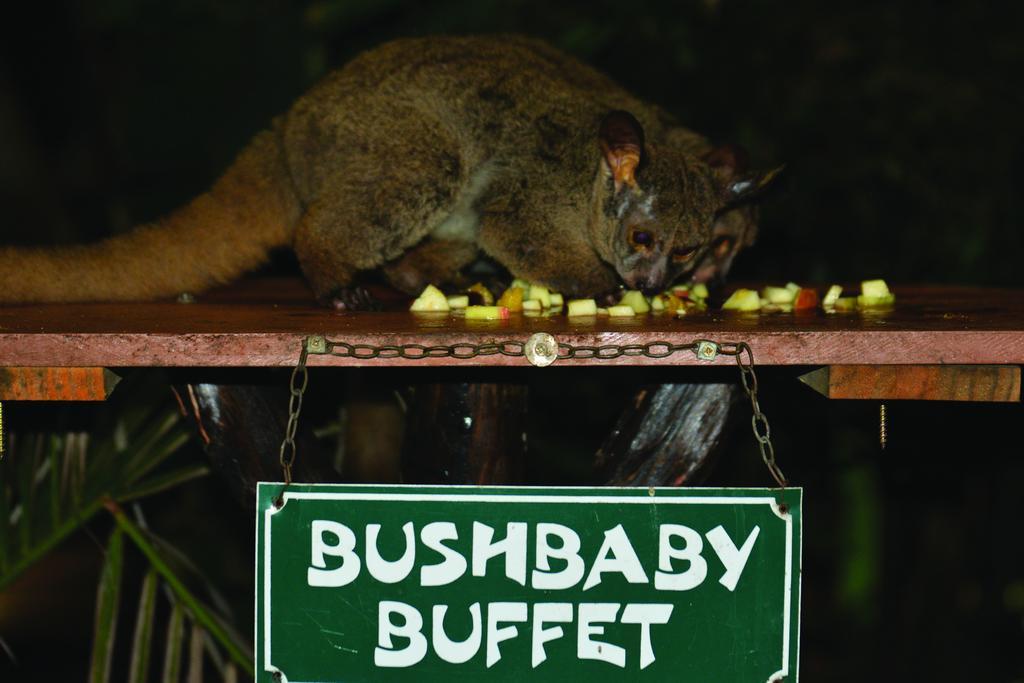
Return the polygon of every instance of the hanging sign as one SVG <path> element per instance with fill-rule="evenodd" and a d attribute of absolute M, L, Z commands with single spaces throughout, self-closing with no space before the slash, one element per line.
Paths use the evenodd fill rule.
<path fill-rule="evenodd" d="M 258 681 L 524 681 L 693 681 L 796 681 L 798 671 L 801 536 L 800 489 L 786 489 L 782 507 L 777 489 L 486 488 L 468 487 L 289 485 L 260 483 L 258 490 L 255 654 Z"/>

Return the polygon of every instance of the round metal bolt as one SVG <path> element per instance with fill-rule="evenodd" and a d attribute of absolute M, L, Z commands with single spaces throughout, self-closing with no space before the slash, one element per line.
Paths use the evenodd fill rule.
<path fill-rule="evenodd" d="M 557 358 L 558 345 L 556 339 L 549 333 L 538 332 L 532 335 L 525 344 L 524 351 L 527 358 L 530 363 L 537 367 L 545 367 L 553 363 Z"/>

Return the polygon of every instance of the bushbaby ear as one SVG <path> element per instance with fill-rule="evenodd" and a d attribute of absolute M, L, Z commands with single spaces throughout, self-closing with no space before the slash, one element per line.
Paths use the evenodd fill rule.
<path fill-rule="evenodd" d="M 644 134 L 641 124 L 633 115 L 625 111 L 617 110 L 611 112 L 604 117 L 599 128 L 599 143 L 606 163 L 613 177 L 617 193 L 624 184 L 636 188 L 635 174 L 641 159 L 644 147 Z"/>
<path fill-rule="evenodd" d="M 758 194 L 772 182 L 785 167 L 781 166 L 766 172 L 748 171 L 749 156 L 744 149 L 736 145 L 726 144 L 711 149 L 701 157 L 711 167 L 722 182 L 725 189 L 727 205 L 741 202 Z"/>
<path fill-rule="evenodd" d="M 703 155 L 703 160 L 723 177 L 733 177 L 748 170 L 749 156 L 744 148 L 731 144 L 725 144 L 713 148 Z"/>
<path fill-rule="evenodd" d="M 738 203 L 753 197 L 760 193 L 773 182 L 778 175 L 784 170 L 784 165 L 765 172 L 746 172 L 726 182 L 726 205 Z"/>

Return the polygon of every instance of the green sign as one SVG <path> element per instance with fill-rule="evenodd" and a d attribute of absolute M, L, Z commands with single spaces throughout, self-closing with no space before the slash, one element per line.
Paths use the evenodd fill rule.
<path fill-rule="evenodd" d="M 798 672 L 801 536 L 800 489 L 786 489 L 782 508 L 775 489 L 498 488 L 260 484 L 258 491 L 255 655 L 258 681 L 523 681 L 694 681 L 796 681 Z"/>

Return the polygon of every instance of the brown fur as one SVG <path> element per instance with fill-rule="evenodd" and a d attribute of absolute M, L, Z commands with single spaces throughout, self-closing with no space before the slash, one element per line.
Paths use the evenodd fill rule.
<path fill-rule="evenodd" d="M 0 301 L 139 300 L 197 291 L 231 280 L 262 263 L 272 247 L 291 246 L 318 297 L 327 298 L 350 285 L 357 272 L 382 267 L 395 285 L 412 292 L 427 282 L 448 281 L 482 249 L 518 276 L 549 284 L 569 293 L 593 294 L 621 283 L 647 287 L 665 283 L 694 265 L 679 262 L 680 247 L 706 249 L 714 217 L 730 199 L 731 175 L 709 167 L 686 144 L 673 141 L 674 124 L 666 113 L 633 97 L 599 73 L 535 40 L 494 38 L 411 38 L 390 43 L 363 54 L 316 85 L 267 131 L 259 134 L 210 191 L 162 220 L 94 245 L 49 250 L 0 249 Z M 627 110 L 639 121 L 646 144 L 634 186 L 617 188 L 597 136 L 602 118 L 612 110 Z M 637 225 L 657 236 L 643 249 L 627 240 Z"/>

